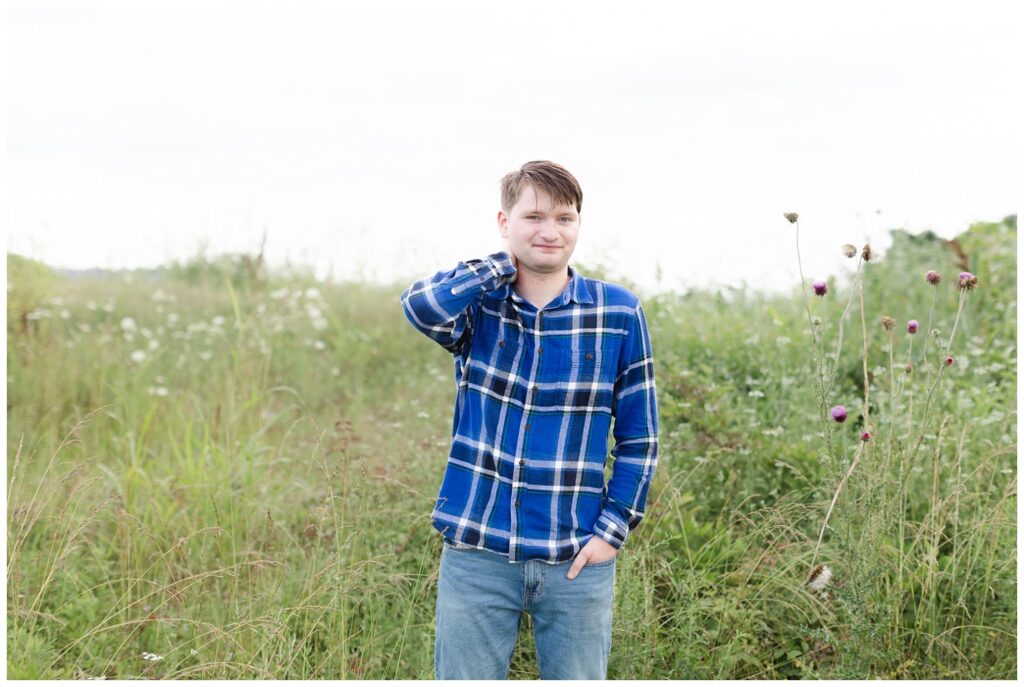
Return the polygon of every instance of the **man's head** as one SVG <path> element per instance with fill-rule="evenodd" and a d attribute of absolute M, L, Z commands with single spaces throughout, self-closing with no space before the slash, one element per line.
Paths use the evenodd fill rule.
<path fill-rule="evenodd" d="M 498 225 L 501 236 L 507 240 L 518 261 L 519 266 L 540 274 L 564 272 L 574 250 L 581 219 L 582 191 L 578 182 L 564 167 L 549 161 L 533 161 L 525 164 L 518 170 L 505 175 L 501 182 L 501 209 L 498 214 Z"/>

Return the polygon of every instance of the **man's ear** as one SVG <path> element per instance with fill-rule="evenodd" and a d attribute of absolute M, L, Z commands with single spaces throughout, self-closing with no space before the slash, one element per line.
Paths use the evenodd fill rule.
<path fill-rule="evenodd" d="M 497 222 L 499 229 L 500 234 L 503 238 L 507 238 L 507 218 L 503 210 L 499 210 L 497 217 Z"/>

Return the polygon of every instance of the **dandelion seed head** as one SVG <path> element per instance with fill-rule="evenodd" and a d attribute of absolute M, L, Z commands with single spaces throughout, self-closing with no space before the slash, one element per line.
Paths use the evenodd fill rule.
<path fill-rule="evenodd" d="M 832 580 L 832 571 L 828 566 L 819 564 L 811 572 L 808 579 L 808 584 L 812 590 L 819 592 L 824 591 Z"/>

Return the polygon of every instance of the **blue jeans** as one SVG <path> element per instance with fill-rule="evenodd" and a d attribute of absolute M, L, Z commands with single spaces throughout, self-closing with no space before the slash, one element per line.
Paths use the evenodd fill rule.
<path fill-rule="evenodd" d="M 529 613 L 533 620 L 533 630 L 541 679 L 605 679 L 611 644 L 612 616 L 616 558 L 582 568 L 573 581 L 565 577 L 574 561 L 552 564 L 537 560 L 509 563 L 507 556 L 485 550 L 457 548 L 446 538 L 441 557 L 436 608 L 435 673 L 436 679 L 506 679 L 518 635 L 522 611 Z"/>

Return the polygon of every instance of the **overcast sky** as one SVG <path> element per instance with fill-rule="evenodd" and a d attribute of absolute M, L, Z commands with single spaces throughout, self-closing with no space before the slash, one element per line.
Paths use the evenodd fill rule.
<path fill-rule="evenodd" d="M 575 173 L 585 193 L 576 260 L 604 263 L 650 290 L 660 266 L 663 289 L 740 282 L 771 290 L 797 281 L 792 228 L 781 213 L 800 211 L 804 271 L 809 280 L 841 269 L 840 244 L 870 242 L 884 250 L 889 226 L 953 236 L 975 220 L 997 220 L 1017 210 L 1020 98 L 1018 19 L 1012 2 L 686 3 L 504 2 L 371 2 L 336 7 L 173 5 L 12 7 L 7 16 L 7 246 L 59 266 L 150 266 L 193 255 L 204 241 L 212 253 L 257 249 L 265 228 L 268 260 L 313 264 L 321 275 L 387 280 L 432 273 L 501 248 L 496 222 L 499 178 L 529 159 L 551 159 Z"/>

